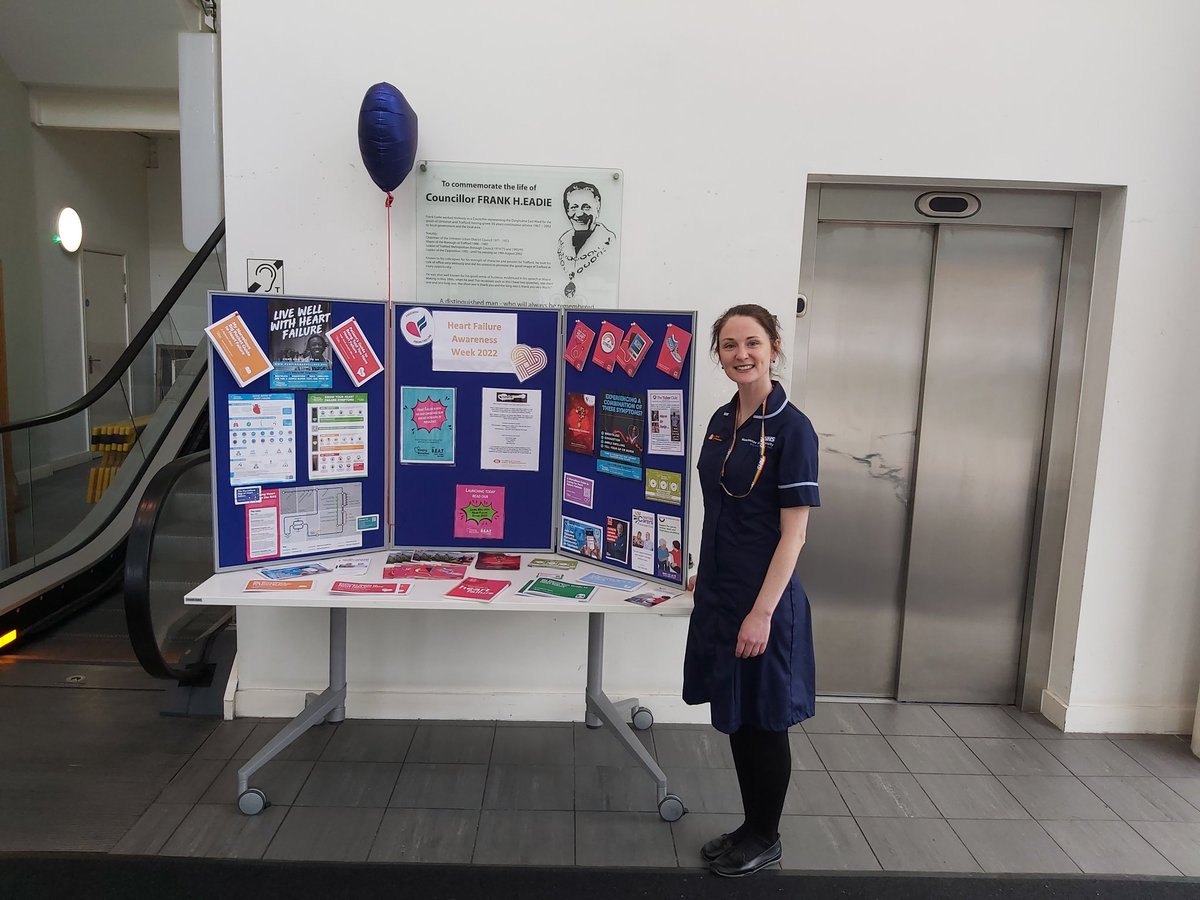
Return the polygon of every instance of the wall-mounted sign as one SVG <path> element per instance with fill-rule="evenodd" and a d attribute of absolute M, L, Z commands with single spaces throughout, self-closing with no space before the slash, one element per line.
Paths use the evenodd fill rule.
<path fill-rule="evenodd" d="M 619 170 L 505 166 L 426 161 L 417 166 L 417 300 L 430 304 L 459 303 L 475 305 L 611 308 L 618 306 L 623 176 Z"/>

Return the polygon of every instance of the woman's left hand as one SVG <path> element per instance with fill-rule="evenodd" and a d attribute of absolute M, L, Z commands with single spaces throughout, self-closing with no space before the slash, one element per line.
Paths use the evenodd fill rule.
<path fill-rule="evenodd" d="M 738 635 L 735 654 L 739 658 L 749 658 L 760 655 L 765 651 L 770 632 L 771 616 L 753 609 L 743 621 Z"/>

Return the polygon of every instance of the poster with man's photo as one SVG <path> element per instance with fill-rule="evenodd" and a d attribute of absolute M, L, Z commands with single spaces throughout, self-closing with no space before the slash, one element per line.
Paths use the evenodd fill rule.
<path fill-rule="evenodd" d="M 327 333 L 331 327 L 332 303 L 327 301 L 270 300 L 268 304 L 269 320 L 268 353 L 274 367 L 270 377 L 270 388 L 275 389 L 331 389 L 333 385 L 331 348 Z"/>
<path fill-rule="evenodd" d="M 423 303 L 483 306 L 617 308 L 621 244 L 623 175 L 620 170 L 496 165 L 427 161 L 414 173 L 417 178 L 417 300 Z"/>

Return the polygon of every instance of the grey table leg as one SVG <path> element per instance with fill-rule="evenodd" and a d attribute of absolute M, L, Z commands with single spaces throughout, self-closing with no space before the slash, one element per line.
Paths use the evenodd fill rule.
<path fill-rule="evenodd" d="M 269 804 L 261 790 L 249 788 L 248 783 L 250 777 L 295 741 L 312 726 L 324 722 L 337 723 L 345 720 L 346 674 L 346 628 L 347 610 L 343 608 L 330 608 L 329 687 L 318 695 L 308 694 L 304 711 L 288 723 L 249 760 L 238 771 L 237 800 L 239 808 L 244 814 L 255 815 Z"/>

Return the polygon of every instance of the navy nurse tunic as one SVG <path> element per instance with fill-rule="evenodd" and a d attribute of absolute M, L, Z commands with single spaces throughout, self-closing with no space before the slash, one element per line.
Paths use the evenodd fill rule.
<path fill-rule="evenodd" d="M 711 723 L 723 733 L 732 733 L 744 726 L 780 732 L 814 714 L 815 697 L 813 644 L 808 600 L 794 572 L 774 612 L 765 653 L 742 660 L 735 656 L 738 631 L 754 604 L 780 537 L 780 510 L 784 507 L 819 506 L 817 436 L 807 417 L 788 401 L 782 386 L 774 381 L 764 416 L 761 409 L 734 432 L 737 396 L 716 411 L 707 428 L 697 464 L 705 508 L 700 558 L 684 663 L 683 700 L 689 704 L 711 703 Z M 721 487 L 721 469 L 725 465 L 724 485 L 732 494 L 744 494 L 752 483 L 763 443 L 766 447 L 763 473 L 746 498 L 730 498 Z M 731 440 L 736 442 L 726 464 Z"/>

